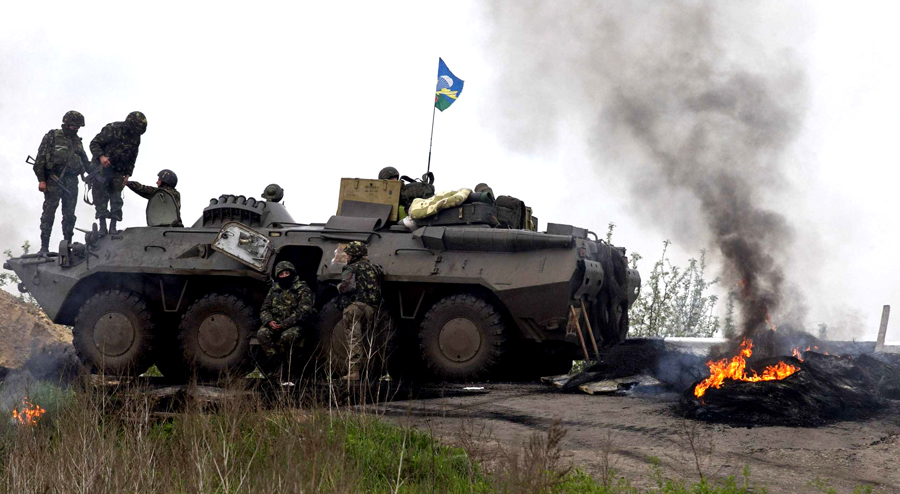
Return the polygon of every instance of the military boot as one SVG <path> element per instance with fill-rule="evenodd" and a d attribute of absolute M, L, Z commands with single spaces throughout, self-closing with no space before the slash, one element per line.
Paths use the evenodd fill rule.
<path fill-rule="evenodd" d="M 106 235 L 108 232 L 106 218 L 99 218 L 100 225 L 99 228 L 98 233 L 101 235 Z"/>
<path fill-rule="evenodd" d="M 112 219 L 110 220 L 109 229 L 109 233 L 112 235 L 119 233 L 117 229 L 117 221 L 116 219 Z"/>
<path fill-rule="evenodd" d="M 71 235 L 68 235 L 64 236 L 64 240 L 69 244 L 71 244 L 73 240 L 73 235 L 69 234 Z"/>
<path fill-rule="evenodd" d="M 41 246 L 38 252 L 38 254 L 45 254 L 49 253 L 49 237 L 42 236 L 41 239 Z"/>

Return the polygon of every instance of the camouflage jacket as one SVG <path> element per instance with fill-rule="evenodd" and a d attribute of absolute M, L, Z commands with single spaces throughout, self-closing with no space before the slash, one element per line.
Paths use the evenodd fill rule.
<path fill-rule="evenodd" d="M 180 213 L 180 193 L 174 188 L 165 183 L 160 187 L 144 185 L 134 181 L 129 181 L 126 185 L 134 192 L 145 199 L 149 199 L 160 190 L 164 190 L 173 196 L 178 213 L 178 220 L 171 225 L 174 227 L 179 227 L 183 226 Z"/>
<path fill-rule="evenodd" d="M 125 175 L 131 175 L 134 168 L 141 140 L 140 135 L 131 131 L 128 125 L 124 122 L 113 122 L 105 126 L 93 139 L 90 144 L 93 166 L 99 166 L 99 156 L 106 156 L 111 163 L 109 168 L 113 171 Z"/>
<path fill-rule="evenodd" d="M 381 285 L 383 274 L 381 267 L 370 262 L 365 257 L 356 261 L 347 264 L 342 270 L 341 281 L 337 288 L 341 295 L 341 302 L 343 307 L 347 307 L 354 302 L 361 302 L 376 308 L 380 304 L 382 296 Z"/>
<path fill-rule="evenodd" d="M 298 278 L 288 290 L 283 289 L 273 280 L 270 289 L 261 307 L 260 316 L 261 322 L 265 326 L 274 321 L 282 325 L 284 329 L 300 325 L 310 324 L 315 314 L 314 303 L 314 296 L 306 283 Z"/>
<path fill-rule="evenodd" d="M 62 178 L 62 174 L 69 176 L 79 175 L 84 172 L 88 162 L 87 156 L 84 150 L 81 138 L 76 135 L 68 135 L 61 129 L 53 129 L 46 134 L 41 142 L 33 168 L 39 182 L 47 181 L 52 176 Z"/>

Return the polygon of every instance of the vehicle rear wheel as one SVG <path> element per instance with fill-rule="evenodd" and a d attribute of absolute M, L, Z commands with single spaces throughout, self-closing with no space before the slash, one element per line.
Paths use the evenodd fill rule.
<path fill-rule="evenodd" d="M 212 293 L 205 296 L 193 303 L 182 317 L 179 336 L 185 362 L 193 367 L 200 378 L 212 379 L 225 375 L 239 377 L 252 370 L 249 355 L 251 337 L 258 328 L 259 322 L 254 310 L 237 296 Z"/>
<path fill-rule="evenodd" d="M 493 377 L 493 372 L 499 368 L 507 348 L 507 337 L 502 315 L 497 311 L 493 305 L 481 298 L 470 294 L 459 294 L 446 297 L 438 301 L 425 315 L 419 336 L 419 342 L 423 360 L 430 371 L 438 378 L 453 381 L 469 381 Z"/>
<path fill-rule="evenodd" d="M 151 313 L 142 297 L 130 291 L 118 290 L 108 290 L 92 296 L 80 309 L 73 328 L 73 344 L 81 361 L 96 371 L 114 375 L 139 375 L 148 369 L 151 363 L 154 329 Z"/>

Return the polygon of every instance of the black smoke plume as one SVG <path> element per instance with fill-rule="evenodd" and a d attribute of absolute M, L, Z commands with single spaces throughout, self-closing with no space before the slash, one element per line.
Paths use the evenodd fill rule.
<path fill-rule="evenodd" d="M 722 279 L 738 289 L 744 336 L 770 328 L 769 317 L 783 316 L 794 307 L 785 307 L 785 256 L 792 242 L 792 230 L 783 216 L 766 203 L 770 192 L 784 186 L 785 153 L 802 128 L 807 104 L 806 76 L 777 27 L 769 27 L 769 16 L 791 16 L 776 4 L 705 2 L 509 2 L 494 2 L 485 10 L 494 28 L 489 47 L 496 56 L 504 105 L 494 109 L 502 115 L 503 137 L 518 149 L 554 144 L 559 123 L 575 121 L 585 132 L 598 174 L 617 177 L 628 190 L 637 212 L 671 235 L 700 248 L 706 240 L 716 246 L 723 266 Z"/>

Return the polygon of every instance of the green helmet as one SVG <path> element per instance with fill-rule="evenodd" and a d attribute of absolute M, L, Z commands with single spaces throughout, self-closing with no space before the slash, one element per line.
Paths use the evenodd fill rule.
<path fill-rule="evenodd" d="M 358 241 L 350 241 L 344 249 L 344 251 L 349 257 L 354 258 L 362 257 L 367 255 L 367 249 L 366 245 L 362 242 Z"/>
<path fill-rule="evenodd" d="M 397 180 L 401 177 L 397 169 L 389 166 L 384 168 L 379 172 L 378 179 L 381 180 Z"/>
<path fill-rule="evenodd" d="M 294 266 L 291 262 L 287 261 L 280 261 L 275 268 L 275 274 L 276 276 L 283 271 L 289 271 L 296 275 L 296 270 Z"/>
<path fill-rule="evenodd" d="M 178 179 L 176 174 L 170 170 L 165 169 L 159 172 L 158 177 L 164 185 L 165 183 L 173 188 L 177 186 Z"/>
<path fill-rule="evenodd" d="M 139 134 L 143 134 L 146 132 L 147 124 L 147 120 L 144 114 L 138 111 L 135 111 L 128 114 L 125 121 L 135 132 Z"/>
<path fill-rule="evenodd" d="M 66 126 L 73 125 L 80 127 L 84 127 L 85 123 L 84 116 L 80 112 L 72 110 L 65 113 L 62 119 L 62 124 Z"/>

